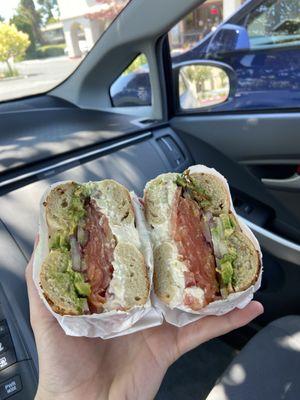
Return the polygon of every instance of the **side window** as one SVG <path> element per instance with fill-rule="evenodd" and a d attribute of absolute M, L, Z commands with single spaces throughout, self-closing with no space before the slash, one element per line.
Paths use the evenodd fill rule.
<path fill-rule="evenodd" d="M 171 29 L 168 35 L 173 72 L 173 76 L 176 81 L 174 86 L 178 88 L 175 101 L 178 112 L 185 112 L 189 110 L 204 112 L 263 110 L 300 108 L 300 0 L 267 0 L 258 2 L 254 0 L 206 0 Z"/>
<path fill-rule="evenodd" d="M 257 49 L 269 47 L 280 47 L 300 44 L 300 22 L 299 18 L 300 8 L 300 2 L 291 0 L 280 1 L 268 1 L 261 5 L 248 15 L 245 20 L 245 24 L 250 40 L 250 47 L 253 49 Z"/>
<path fill-rule="evenodd" d="M 132 62 L 114 82 L 111 86 L 110 91 L 111 100 L 114 107 L 146 106 L 151 105 L 151 86 L 149 74 L 149 69 L 147 60 L 145 54 L 139 54 Z"/>

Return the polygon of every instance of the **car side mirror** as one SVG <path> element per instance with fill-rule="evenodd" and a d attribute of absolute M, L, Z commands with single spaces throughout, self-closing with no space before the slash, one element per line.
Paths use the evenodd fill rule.
<path fill-rule="evenodd" d="M 232 96 L 236 86 L 236 79 L 234 71 L 231 67 L 223 63 L 212 61 L 204 61 L 191 61 L 178 64 L 174 69 L 175 77 L 174 81 L 176 86 L 175 89 L 175 94 L 177 92 L 178 108 L 182 110 L 192 110 L 205 108 L 226 102 Z"/>
<path fill-rule="evenodd" d="M 242 26 L 231 24 L 226 24 L 219 27 L 212 35 L 209 41 L 206 51 L 207 54 L 225 53 L 237 51 L 242 50 L 250 50 L 250 41 L 247 29 Z"/>

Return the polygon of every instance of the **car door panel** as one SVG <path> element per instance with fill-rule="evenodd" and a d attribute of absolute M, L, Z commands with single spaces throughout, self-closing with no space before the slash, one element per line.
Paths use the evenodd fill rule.
<path fill-rule="evenodd" d="M 179 134 L 191 150 L 194 158 L 198 160 L 197 154 L 199 149 L 203 148 L 203 143 L 212 150 L 216 148 L 221 156 L 220 169 L 229 180 L 232 186 L 270 207 L 274 211 L 273 221 L 268 221 L 267 228 L 272 229 L 278 234 L 299 243 L 300 233 L 300 223 L 298 201 L 299 195 L 297 191 L 292 193 L 288 191 L 276 191 L 263 184 L 261 180 L 262 176 L 258 175 L 253 168 L 256 165 L 276 165 L 279 169 L 281 164 L 294 166 L 296 171 L 300 156 L 299 152 L 300 144 L 300 138 L 298 133 L 299 113 L 285 114 L 262 114 L 253 113 L 249 114 L 230 114 L 212 116 L 202 115 L 177 116 L 171 121 L 171 125 Z M 230 159 L 231 170 L 224 171 L 224 166 L 228 164 Z M 267 176 L 270 174 L 269 170 L 265 172 Z M 264 173 L 261 167 L 260 174 Z"/>

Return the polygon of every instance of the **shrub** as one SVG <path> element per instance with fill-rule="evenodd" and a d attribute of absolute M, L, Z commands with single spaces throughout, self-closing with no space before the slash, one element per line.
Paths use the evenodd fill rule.
<path fill-rule="evenodd" d="M 35 57 L 37 58 L 41 58 L 56 57 L 64 55 L 65 44 L 61 44 L 57 45 L 48 45 L 42 46 L 37 49 Z"/>
<path fill-rule="evenodd" d="M 19 71 L 15 68 L 13 67 L 12 66 L 10 70 L 5 70 L 3 73 L 3 77 L 6 78 L 12 77 L 16 77 L 20 75 Z"/>
<path fill-rule="evenodd" d="M 30 44 L 27 34 L 17 30 L 17 28 L 13 25 L 2 23 L 0 23 L 0 62 L 5 62 L 7 66 L 9 76 L 15 76 L 15 73 L 9 61 L 10 58 L 18 59 L 22 59 L 25 54 L 26 50 Z"/>

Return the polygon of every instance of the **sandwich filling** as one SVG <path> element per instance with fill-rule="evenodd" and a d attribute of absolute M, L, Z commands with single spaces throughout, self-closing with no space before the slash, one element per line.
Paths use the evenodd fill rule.
<path fill-rule="evenodd" d="M 95 202 L 90 200 L 86 207 L 87 217 L 85 223 L 84 231 L 87 235 L 87 240 L 85 244 L 81 244 L 80 247 L 83 258 L 83 269 L 85 278 L 91 287 L 91 292 L 88 298 L 89 307 L 91 312 L 98 313 L 102 311 L 103 304 L 105 301 L 106 293 L 113 275 L 113 267 L 112 263 L 115 256 L 113 256 L 116 243 L 115 239 L 110 228 L 108 219 L 96 206 Z"/>
<path fill-rule="evenodd" d="M 205 238 L 204 233 L 204 221 L 202 213 L 196 201 L 182 193 L 182 189 L 178 187 L 173 207 L 171 227 L 172 225 L 172 237 L 176 243 L 179 255 L 185 263 L 188 270 L 184 272 L 185 284 L 186 288 L 198 287 L 204 291 L 204 296 L 206 305 L 213 300 L 218 289 L 218 284 L 216 276 L 215 261 L 211 244 Z M 190 306 L 193 301 L 188 295 L 185 298 L 185 304 Z"/>
<path fill-rule="evenodd" d="M 177 206 L 179 218 L 176 226 L 181 238 L 181 243 L 179 247 L 181 254 L 183 247 L 186 254 L 187 264 L 192 277 L 185 280 L 187 286 L 191 280 L 201 287 L 205 287 L 206 298 L 207 302 L 211 301 L 218 293 L 220 288 L 222 296 L 226 297 L 228 293 L 233 291 L 234 282 L 235 278 L 234 273 L 234 262 L 237 257 L 236 250 L 231 244 L 231 238 L 237 230 L 237 225 L 231 213 L 218 213 L 214 215 L 210 211 L 211 201 L 211 197 L 198 183 L 187 171 L 183 174 L 178 176 L 175 183 L 181 191 L 180 200 Z M 205 278 L 199 279 L 199 270 Z M 182 214 L 186 215 L 182 219 Z"/>
<path fill-rule="evenodd" d="M 100 210 L 97 206 L 95 201 L 91 198 L 86 187 L 76 184 L 73 191 L 70 199 L 64 201 L 62 204 L 64 210 L 63 214 L 60 218 L 59 228 L 51 234 L 49 243 L 50 253 L 55 251 L 65 255 L 65 257 L 68 261 L 68 265 L 65 270 L 60 272 L 53 270 L 52 278 L 55 285 L 63 278 L 65 283 L 64 287 L 60 286 L 60 295 L 67 298 L 72 292 L 72 296 L 77 295 L 76 303 L 78 306 L 78 313 L 98 313 L 103 311 L 103 305 L 106 300 L 107 290 L 112 279 L 113 273 L 113 265 L 114 251 L 116 244 L 115 238 L 110 228 L 108 219 Z M 63 189 L 57 187 L 57 191 L 61 190 L 61 196 L 65 195 Z M 60 276 L 65 273 L 64 277 Z"/>

